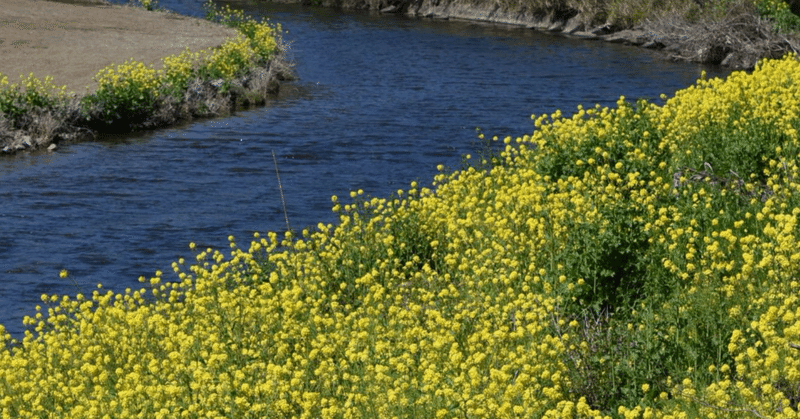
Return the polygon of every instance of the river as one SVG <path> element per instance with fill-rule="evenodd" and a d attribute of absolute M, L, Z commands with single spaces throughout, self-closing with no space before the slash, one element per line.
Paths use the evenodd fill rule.
<path fill-rule="evenodd" d="M 518 27 L 451 21 L 435 21 L 287 5 L 236 1 L 230 5 L 283 24 L 299 80 L 285 85 L 280 96 L 264 106 L 227 117 L 197 121 L 173 128 L 123 136 L 104 136 L 96 141 L 63 146 L 53 153 L 42 152 L 0 157 L 0 321 L 14 337 L 22 336 L 22 316 L 33 314 L 42 294 L 90 294 L 98 283 L 116 291 L 139 287 L 138 276 L 151 277 L 156 270 L 170 271 L 171 261 L 192 256 L 188 243 L 225 250 L 229 234 L 245 247 L 255 231 L 283 231 L 286 227 L 272 152 L 276 155 L 291 228 L 334 222 L 330 195 L 347 196 L 350 190 L 363 189 L 367 195 L 384 197 L 415 180 L 429 184 L 439 163 L 457 169 L 464 154 L 477 151 L 476 126 L 489 135 L 520 136 L 534 129 L 529 115 L 561 110 L 569 115 L 579 104 L 613 106 L 618 96 L 652 98 L 691 85 L 705 69 L 711 76 L 727 74 L 727 70 L 667 61 L 654 52 L 630 47 L 544 34 Z M 160 0 L 161 7 L 200 17 L 203 11 L 197 0 Z M 69 278 L 59 279 L 61 269 L 69 270 Z"/>

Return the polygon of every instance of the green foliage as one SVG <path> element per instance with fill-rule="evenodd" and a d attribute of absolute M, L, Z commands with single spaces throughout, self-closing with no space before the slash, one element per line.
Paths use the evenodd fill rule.
<path fill-rule="evenodd" d="M 219 8 L 210 0 L 204 3 L 205 15 L 206 19 L 215 22 L 237 29 L 241 33 L 250 41 L 250 46 L 256 55 L 256 63 L 263 64 L 270 60 L 275 54 L 277 46 L 276 37 L 280 35 L 281 31 L 281 26 L 277 24 L 273 26 L 266 20 L 259 21 L 239 10 L 232 9 L 227 5 L 223 8 Z"/>
<path fill-rule="evenodd" d="M 794 33 L 800 30 L 800 17 L 792 13 L 787 3 L 782 0 L 759 0 L 757 3 L 757 9 L 759 14 L 773 21 L 776 29 L 780 33 Z"/>
<path fill-rule="evenodd" d="M 47 77 L 42 81 L 30 73 L 27 78 L 20 77 L 20 83 L 9 83 L 8 78 L 0 73 L 0 112 L 14 124 L 28 113 L 30 109 L 34 109 L 46 111 L 55 109 L 63 104 L 65 100 L 65 87 L 56 87 L 53 83 L 51 77 Z"/>
<path fill-rule="evenodd" d="M 127 62 L 115 67 L 113 65 L 100 71 L 96 77 L 99 87 L 94 93 L 85 97 L 83 101 L 85 112 L 98 122 L 110 125 L 118 122 L 134 125 L 142 123 L 154 113 L 161 83 L 157 73 L 152 67 L 146 67 L 143 63 Z"/>
<path fill-rule="evenodd" d="M 207 0 L 203 5 L 205 13 L 205 18 L 210 21 L 216 22 L 234 28 L 246 27 L 250 28 L 256 24 L 255 20 L 252 16 L 245 14 L 242 10 L 232 9 L 228 4 L 224 8 L 220 8 L 211 0 Z"/>

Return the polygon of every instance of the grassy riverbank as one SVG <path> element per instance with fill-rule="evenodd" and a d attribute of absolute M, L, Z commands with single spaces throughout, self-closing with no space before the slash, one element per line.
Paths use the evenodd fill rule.
<path fill-rule="evenodd" d="M 99 70 L 94 78 L 98 86 L 82 95 L 67 92 L 65 86 L 57 87 L 50 77 L 40 79 L 31 74 L 14 82 L 0 73 L 0 150 L 8 152 L 45 147 L 51 144 L 104 132 L 121 132 L 170 125 L 182 120 L 224 114 L 238 107 L 262 103 L 279 89 L 279 81 L 291 76 L 291 67 L 284 59 L 280 25 L 256 21 L 240 12 L 216 9 L 212 3 L 207 3 L 207 19 L 236 29 L 239 34 L 216 47 L 193 52 L 189 50 L 163 58 L 160 68 L 130 59 L 121 64 L 112 64 Z M 142 6 L 152 9 L 154 2 L 141 1 Z M 81 8 L 91 12 L 92 7 Z"/>
<path fill-rule="evenodd" d="M 795 417 L 800 393 L 800 311 L 798 307 L 800 245 L 799 206 L 800 63 L 791 57 L 762 63 L 752 74 L 734 73 L 726 80 L 702 80 L 657 104 L 619 100 L 616 107 L 580 109 L 568 119 L 559 112 L 532 117 L 535 131 L 517 138 L 486 139 L 504 149 L 490 148 L 467 169 L 437 174 L 432 190 L 415 184 L 389 198 L 369 198 L 354 190 L 349 198 L 331 198 L 340 221 L 291 235 L 268 234 L 238 248 L 232 237 L 230 253 L 199 249 L 195 258 L 175 262 L 174 273 L 157 273 L 139 289 L 116 293 L 101 289 L 75 297 L 43 296 L 39 314 L 25 321 L 31 329 L 20 343 L 3 338 L 8 349 L 0 351 L 0 404 L 4 417 L 321 417 L 325 418 L 508 417 Z"/>

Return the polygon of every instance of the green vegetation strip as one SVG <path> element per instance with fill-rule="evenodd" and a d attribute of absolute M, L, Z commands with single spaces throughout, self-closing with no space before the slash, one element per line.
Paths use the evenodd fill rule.
<path fill-rule="evenodd" d="M 274 89 L 275 79 L 286 75 L 288 68 L 278 60 L 282 46 L 280 25 L 272 25 L 265 21 L 257 21 L 241 12 L 228 8 L 218 9 L 209 1 L 206 5 L 207 19 L 239 29 L 240 36 L 228 40 L 218 48 L 194 52 L 187 50 L 176 56 L 165 57 L 160 71 L 132 59 L 120 65 L 111 65 L 99 71 L 95 77 L 98 84 L 96 91 L 80 98 L 67 94 L 66 87 L 56 87 L 49 76 L 41 81 L 32 74 L 16 83 L 10 83 L 7 77 L 0 74 L 0 130 L 17 130 L 31 134 L 39 145 L 46 144 L 61 135 L 83 130 L 107 130 L 144 128 L 169 124 L 181 119 L 218 114 L 233 105 L 263 102 L 267 94 Z M 144 7 L 153 8 L 153 2 L 139 0 Z"/>
<path fill-rule="evenodd" d="M 239 248 L 231 237 L 230 253 L 199 249 L 195 260 L 174 262 L 175 275 L 158 272 L 139 289 L 117 293 L 101 289 L 72 298 L 45 295 L 21 342 L 4 337 L 6 350 L 0 350 L 0 411 L 4 417 L 81 417 L 372 418 L 623 417 L 627 418 L 750 417 L 794 418 L 800 398 L 800 271 L 800 140 L 800 62 L 792 56 L 764 62 L 751 74 L 736 72 L 725 80 L 702 80 L 658 104 L 620 100 L 615 108 L 580 108 L 569 118 L 559 112 L 535 117 L 533 134 L 505 139 L 502 152 L 488 151 L 471 166 L 435 176 L 433 190 L 414 184 L 388 198 L 367 198 L 355 190 L 348 201 L 331 198 L 340 221 L 298 233 L 256 235 L 247 247 Z"/>

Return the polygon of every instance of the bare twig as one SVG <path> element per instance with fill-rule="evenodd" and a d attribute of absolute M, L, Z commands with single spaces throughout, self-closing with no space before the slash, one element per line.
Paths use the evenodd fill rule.
<path fill-rule="evenodd" d="M 670 54 L 677 59 L 711 63 L 724 62 L 735 67 L 752 68 L 761 58 L 777 58 L 788 52 L 797 50 L 798 46 L 796 41 L 775 32 L 773 23 L 746 10 L 734 9 L 728 13 L 715 19 L 691 23 L 678 16 L 665 16 L 647 21 L 645 27 L 649 37 L 662 44 L 668 45 Z"/>

